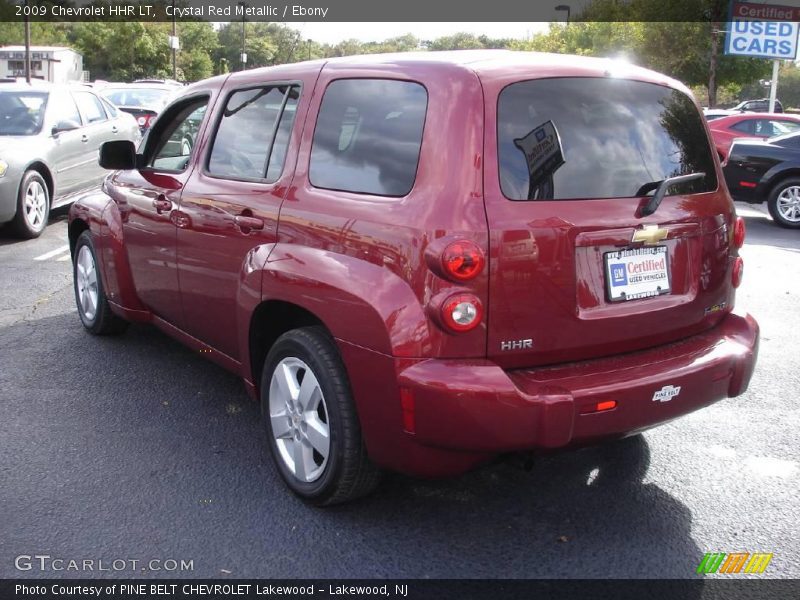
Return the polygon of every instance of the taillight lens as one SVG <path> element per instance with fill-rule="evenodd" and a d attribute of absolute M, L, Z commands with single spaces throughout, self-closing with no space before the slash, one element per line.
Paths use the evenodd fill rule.
<path fill-rule="evenodd" d="M 140 116 L 137 118 L 137 122 L 139 126 L 143 127 L 147 124 L 148 120 L 145 116 Z"/>
<path fill-rule="evenodd" d="M 740 249 L 743 245 L 745 240 L 746 231 L 744 219 L 741 217 L 737 217 L 734 224 L 733 241 L 734 245 L 736 249 Z"/>
<path fill-rule="evenodd" d="M 740 286 L 743 276 L 743 260 L 740 256 L 735 258 L 732 271 L 732 284 L 734 288 L 738 288 Z"/>
<path fill-rule="evenodd" d="M 481 323 L 483 316 L 483 307 L 478 297 L 473 294 L 464 293 L 454 295 L 447 298 L 442 305 L 441 310 L 442 319 L 445 325 L 452 330 L 458 332 L 464 332 L 472 330 Z"/>
<path fill-rule="evenodd" d="M 442 266 L 446 275 L 457 281 L 466 281 L 477 277 L 483 269 L 485 264 L 485 258 L 482 250 L 478 245 L 470 241 L 464 240 L 450 243 L 444 250 L 442 254 Z"/>

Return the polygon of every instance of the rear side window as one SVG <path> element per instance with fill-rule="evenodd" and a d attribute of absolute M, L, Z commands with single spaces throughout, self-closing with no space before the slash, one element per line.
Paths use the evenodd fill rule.
<path fill-rule="evenodd" d="M 701 116 L 691 100 L 679 91 L 653 84 L 608 77 L 604 78 L 562 78 L 525 81 L 510 85 L 501 92 L 498 102 L 498 152 L 501 189 L 506 197 L 513 200 L 547 200 L 631 197 L 642 195 L 640 189 L 646 184 L 684 174 L 703 172 L 706 177 L 673 189 L 681 193 L 696 193 L 715 190 L 717 186 L 714 159 Z"/>
<path fill-rule="evenodd" d="M 207 168 L 209 174 L 223 178 L 240 179 L 264 179 L 273 183 L 281 174 L 299 96 L 299 86 L 282 85 L 237 91 L 229 97 L 215 136 Z"/>
<path fill-rule="evenodd" d="M 107 116 L 103 105 L 99 98 L 88 92 L 76 92 L 75 97 L 80 108 L 89 123 L 101 122 L 106 120 Z"/>
<path fill-rule="evenodd" d="M 336 80 L 328 86 L 321 105 L 314 135 L 310 164 L 310 181 L 316 187 L 337 190 L 396 197 L 403 196 L 411 191 L 415 180 L 427 107 L 427 92 L 422 85 L 406 81 L 367 79 Z"/>
<path fill-rule="evenodd" d="M 753 134 L 754 130 L 755 120 L 745 120 L 734 124 L 729 128 L 747 134 Z"/>

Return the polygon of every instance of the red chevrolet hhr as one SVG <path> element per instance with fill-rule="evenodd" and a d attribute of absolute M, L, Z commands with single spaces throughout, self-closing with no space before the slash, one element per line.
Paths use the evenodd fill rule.
<path fill-rule="evenodd" d="M 659 73 L 607 60 L 501 50 L 364 56 L 292 64 L 225 75 L 194 84 L 162 112 L 138 151 L 129 142 L 108 142 L 101 151 L 101 165 L 114 171 L 98 191 L 71 206 L 69 229 L 78 311 L 84 326 L 94 335 L 121 332 L 130 321 L 149 322 L 242 377 L 250 394 L 260 401 L 268 442 L 279 473 L 294 492 L 318 505 L 331 504 L 362 496 L 376 485 L 381 468 L 427 477 L 460 473 L 499 454 L 582 445 L 627 436 L 745 391 L 755 366 L 759 329 L 753 318 L 734 309 L 735 290 L 742 280 L 743 221 L 737 218 L 701 113 L 685 86 Z"/>

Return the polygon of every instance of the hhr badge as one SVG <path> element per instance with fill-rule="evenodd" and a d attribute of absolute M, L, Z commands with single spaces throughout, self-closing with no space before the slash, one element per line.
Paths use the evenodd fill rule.
<path fill-rule="evenodd" d="M 526 349 L 532 349 L 533 345 L 533 339 L 522 339 L 520 340 L 501 341 L 501 351 L 521 350 Z"/>
<path fill-rule="evenodd" d="M 652 399 L 653 401 L 666 402 L 670 401 L 673 398 L 678 396 L 681 390 L 681 386 L 677 386 L 667 385 L 660 390 L 656 391 Z"/>

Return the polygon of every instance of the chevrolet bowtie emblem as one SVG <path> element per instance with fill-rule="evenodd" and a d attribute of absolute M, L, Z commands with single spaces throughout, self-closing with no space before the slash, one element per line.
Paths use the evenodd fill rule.
<path fill-rule="evenodd" d="M 657 225 L 647 225 L 640 229 L 635 230 L 633 235 L 632 242 L 643 242 L 649 244 L 654 244 L 667 238 L 668 230 L 664 228 L 661 228 Z"/>

